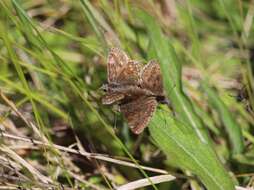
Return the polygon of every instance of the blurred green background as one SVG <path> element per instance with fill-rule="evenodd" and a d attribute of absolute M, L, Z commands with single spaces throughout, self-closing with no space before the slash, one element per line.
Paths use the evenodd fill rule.
<path fill-rule="evenodd" d="M 64 0 L 2 0 L 0 5 L 0 128 L 2 133 L 0 151 L 0 181 L 1 187 L 17 188 L 114 189 L 128 182 L 160 174 L 140 168 L 139 164 L 164 170 L 177 177 L 169 182 L 142 187 L 146 189 L 175 190 L 180 189 L 215 189 L 231 190 L 233 186 L 252 187 L 254 183 L 254 133 L 254 34 L 253 30 L 254 0 L 215 0 L 209 1 L 195 0 L 191 1 L 177 0 Z M 116 107 L 102 105 L 100 99 L 104 93 L 99 89 L 107 80 L 107 56 L 111 47 L 120 47 L 132 58 L 145 64 L 149 59 L 157 59 L 161 65 L 165 91 L 171 102 L 171 108 L 160 105 L 149 126 L 141 135 L 137 136 L 131 133 L 125 120 Z M 77 154 L 68 154 L 52 144 L 60 145 L 103 156 L 135 163 L 138 169 L 114 162 L 110 162 L 95 158 L 87 158 Z M 41 146 L 11 137 L 6 134 L 42 141 L 49 145 Z M 37 170 L 28 168 L 26 162 Z"/>

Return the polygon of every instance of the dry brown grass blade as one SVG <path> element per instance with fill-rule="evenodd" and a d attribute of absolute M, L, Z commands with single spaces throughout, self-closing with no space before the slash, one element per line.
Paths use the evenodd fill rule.
<path fill-rule="evenodd" d="M 159 184 L 159 183 L 171 181 L 176 179 L 177 178 L 171 175 L 160 175 L 158 176 L 150 177 L 150 182 L 147 178 L 134 181 L 118 187 L 116 190 L 132 190 L 140 188 L 151 185 L 151 180 L 153 184 Z M 254 190 L 254 188 L 248 188 L 237 186 L 234 188 L 237 190 Z"/>
<path fill-rule="evenodd" d="M 10 108 L 25 122 L 27 126 L 29 126 L 38 137 L 40 137 L 43 141 L 48 142 L 47 138 L 45 137 L 43 133 L 40 132 L 34 123 L 26 119 L 24 115 L 19 111 L 15 104 L 4 95 L 3 92 L 0 91 L 0 95 L 1 97 Z"/>
<path fill-rule="evenodd" d="M 66 152 L 79 155 L 84 156 L 88 158 L 98 159 L 99 160 L 109 162 L 120 165 L 136 168 L 141 168 L 144 170 L 158 173 L 163 174 L 167 174 L 169 173 L 165 170 L 149 167 L 143 166 L 139 166 L 133 163 L 128 162 L 126 161 L 118 160 L 102 154 L 85 152 L 81 150 L 81 151 L 66 147 L 54 144 L 45 143 L 41 141 L 31 139 L 23 137 L 20 137 L 3 132 L 1 134 L 3 137 L 13 139 L 22 141 L 26 142 L 31 143 L 34 145 L 41 145 L 46 146 L 43 148 L 50 147 L 54 147 L 54 148 L 64 152 Z"/>
<path fill-rule="evenodd" d="M 153 184 L 157 184 L 159 183 L 171 181 L 176 179 L 177 178 L 171 175 L 160 175 L 158 176 L 150 177 L 149 179 L 147 178 L 142 179 L 131 182 L 127 184 L 121 186 L 116 189 L 119 190 L 132 190 L 140 188 L 151 185 L 151 181 Z"/>
<path fill-rule="evenodd" d="M 237 186 L 236 185 L 236 190 L 254 190 L 254 188 L 252 187 L 248 188 Z"/>
<path fill-rule="evenodd" d="M 40 173 L 40 172 L 31 165 L 25 160 L 22 158 L 8 147 L 3 144 L 0 147 L 0 151 L 4 152 L 6 154 L 11 158 L 28 170 L 34 177 L 36 179 L 44 183 L 49 184 L 54 182 L 49 178 Z"/>

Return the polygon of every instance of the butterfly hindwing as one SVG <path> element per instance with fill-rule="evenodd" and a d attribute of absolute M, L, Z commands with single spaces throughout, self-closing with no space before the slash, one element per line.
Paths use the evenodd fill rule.
<path fill-rule="evenodd" d="M 116 92 L 111 92 L 113 93 L 108 93 L 102 97 L 102 104 L 107 105 L 109 105 L 117 102 L 123 99 L 124 99 L 125 95 L 124 97 L 124 94 Z"/>
<path fill-rule="evenodd" d="M 127 121 L 129 126 L 134 133 L 136 134 L 140 134 L 148 124 L 152 116 L 155 111 L 157 106 L 157 102 L 155 98 L 156 97 L 153 97 L 143 96 L 139 98 L 131 101 L 124 104 L 120 105 L 120 109 Z"/>

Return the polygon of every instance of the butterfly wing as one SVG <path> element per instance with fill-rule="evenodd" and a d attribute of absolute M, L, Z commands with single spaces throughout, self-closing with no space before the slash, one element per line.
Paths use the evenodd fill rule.
<path fill-rule="evenodd" d="M 153 97 L 143 96 L 139 98 L 131 101 L 125 104 L 120 105 L 120 109 L 127 121 L 129 126 L 134 133 L 136 134 L 140 134 L 148 124 L 152 116 L 155 111 L 157 106 L 157 102 L 155 98 L 156 97 Z"/>
<path fill-rule="evenodd" d="M 141 66 L 139 62 L 132 60 L 131 59 L 123 69 L 121 73 L 119 74 L 118 81 L 120 84 L 137 85 L 139 84 L 140 76 Z"/>
<path fill-rule="evenodd" d="M 117 92 L 111 92 L 113 93 L 108 93 L 102 97 L 102 104 L 107 105 L 109 105 L 121 100 L 124 99 L 125 95 L 124 97 L 124 94 Z"/>
<path fill-rule="evenodd" d="M 117 80 L 119 73 L 121 73 L 124 66 L 128 63 L 129 59 L 127 55 L 124 52 L 117 48 L 112 48 L 109 53 L 107 63 L 107 69 L 108 83 L 112 83 L 117 82 Z"/>
<path fill-rule="evenodd" d="M 163 96 L 163 88 L 162 77 L 160 67 L 157 61 L 153 60 L 151 60 L 142 70 L 140 76 L 141 74 L 141 87 L 145 89 L 149 90 L 158 96 Z"/>
<path fill-rule="evenodd" d="M 134 61 L 130 60 L 128 56 L 121 50 L 117 48 L 112 48 L 110 51 L 108 58 L 107 67 L 108 83 L 128 84 L 137 84 L 139 79 L 139 75 L 141 68 L 140 64 Z"/>

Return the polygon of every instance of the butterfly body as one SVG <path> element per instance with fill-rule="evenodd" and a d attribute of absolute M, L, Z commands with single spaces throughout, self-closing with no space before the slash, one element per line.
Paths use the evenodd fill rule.
<path fill-rule="evenodd" d="M 103 85 L 102 88 L 106 93 L 102 99 L 102 103 L 108 105 L 113 104 L 117 104 L 120 106 L 120 110 L 125 117 L 131 130 L 136 134 L 141 133 L 148 124 L 159 102 L 163 103 L 167 102 L 163 92 L 162 80 L 160 70 L 159 64 L 155 61 L 151 61 L 144 67 L 139 63 L 135 61 L 129 59 L 127 55 L 121 50 L 116 48 L 112 48 L 109 54 L 108 61 L 107 69 L 108 73 L 108 83 Z"/>
<path fill-rule="evenodd" d="M 103 86 L 103 90 L 107 92 L 107 96 L 104 96 L 102 99 L 103 104 L 112 104 L 117 102 L 118 101 L 114 102 L 107 103 L 107 98 L 105 97 L 114 95 L 120 94 L 118 95 L 122 94 L 123 95 L 121 100 L 124 100 L 122 101 L 118 100 L 119 105 L 127 100 L 129 100 L 134 99 L 141 96 L 155 96 L 155 94 L 149 90 L 145 89 L 142 89 L 141 87 L 133 85 L 129 85 L 113 84 L 106 84 Z"/>

